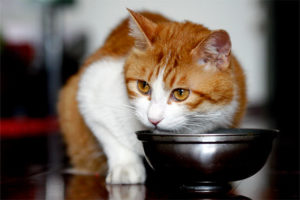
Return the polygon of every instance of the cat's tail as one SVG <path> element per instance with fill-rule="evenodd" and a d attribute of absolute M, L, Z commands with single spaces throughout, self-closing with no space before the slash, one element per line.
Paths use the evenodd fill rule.
<path fill-rule="evenodd" d="M 70 159 L 70 162 L 74 171 L 79 171 L 87 173 L 91 173 L 104 174 L 107 168 L 106 163 L 106 158 L 99 144 L 84 122 L 83 119 L 78 110 L 76 96 L 78 88 L 79 74 L 77 74 L 68 80 L 67 84 L 63 87 L 60 93 L 58 104 L 58 112 L 60 127 L 66 146 L 67 153 Z"/>

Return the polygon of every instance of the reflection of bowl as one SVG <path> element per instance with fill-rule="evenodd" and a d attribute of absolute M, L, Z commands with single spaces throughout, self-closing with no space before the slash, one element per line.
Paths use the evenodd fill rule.
<path fill-rule="evenodd" d="M 161 132 L 141 131 L 137 132 L 138 139 L 142 141 L 147 161 L 154 170 L 160 173 L 172 175 L 183 181 L 183 183 L 192 183 L 189 189 L 198 190 L 208 190 L 208 191 L 216 189 L 216 185 L 223 185 L 231 181 L 237 181 L 251 176 L 261 169 L 265 163 L 272 148 L 272 142 L 278 132 L 277 130 L 243 129 L 225 129 L 203 134 L 181 134 L 166 132 Z"/>

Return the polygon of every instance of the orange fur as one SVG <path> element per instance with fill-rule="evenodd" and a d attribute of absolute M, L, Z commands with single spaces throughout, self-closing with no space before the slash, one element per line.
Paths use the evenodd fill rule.
<path fill-rule="evenodd" d="M 195 61 L 190 52 L 193 50 L 213 32 L 203 26 L 188 22 L 182 23 L 173 22 L 160 15 L 147 12 L 141 14 L 146 17 L 156 24 L 155 28 L 147 25 L 145 34 L 149 48 L 142 47 L 132 50 L 135 40 L 129 34 L 129 20 L 125 19 L 110 34 L 101 48 L 88 58 L 77 74 L 70 78 L 70 79 L 61 91 L 58 106 L 58 111 L 61 129 L 67 146 L 67 152 L 74 167 L 78 169 L 93 172 L 98 172 L 105 169 L 105 158 L 101 154 L 102 150 L 95 138 L 84 122 L 78 110 L 76 98 L 78 86 L 78 82 L 85 69 L 92 63 L 106 56 L 115 57 L 127 57 L 127 61 L 124 67 L 128 93 L 130 98 L 134 98 L 138 95 L 133 88 L 136 80 L 143 79 L 150 83 L 157 77 L 161 69 L 165 66 L 165 74 L 163 78 L 166 84 L 167 89 L 189 87 L 192 92 L 191 97 L 185 102 L 191 110 L 196 109 L 205 102 L 221 105 L 225 104 L 232 100 L 233 96 L 233 87 L 236 86 L 240 97 L 238 100 L 240 103 L 233 120 L 232 127 L 237 127 L 244 113 L 246 105 L 245 78 L 242 70 L 239 64 L 233 55 L 230 55 L 230 65 L 227 69 L 216 71 L 207 71 L 201 66 L 196 66 Z M 130 12 L 134 17 L 141 18 L 136 13 Z M 168 56 L 168 64 L 166 61 Z"/>
<path fill-rule="evenodd" d="M 58 104 L 58 113 L 61 130 L 66 144 L 67 152 L 71 163 L 76 169 L 91 172 L 99 172 L 106 170 L 106 160 L 104 156 L 96 156 L 102 154 L 102 150 L 94 136 L 85 124 L 79 112 L 76 97 L 79 79 L 86 68 L 92 63 L 106 56 L 117 57 L 122 57 L 128 54 L 128 53 L 134 44 L 134 39 L 129 34 L 129 28 L 128 24 L 129 20 L 125 19 L 113 30 L 107 38 L 103 46 L 99 49 L 87 59 L 77 74 L 73 75 L 67 82 L 65 86 L 61 89 Z M 156 22 L 161 22 L 168 20 L 164 17 L 156 14 L 145 12 L 142 14 Z"/>
<path fill-rule="evenodd" d="M 127 84 L 127 88 L 130 98 L 134 98 L 139 95 L 136 91 L 135 81 L 139 79 L 145 80 L 151 85 L 156 79 L 163 67 L 165 67 L 163 80 L 168 91 L 177 88 L 183 88 L 190 89 L 192 93 L 187 101 L 183 102 L 192 110 L 199 109 L 203 102 L 208 102 L 215 105 L 225 105 L 232 101 L 234 94 L 234 88 L 237 88 L 239 106 L 234 116 L 231 127 L 238 127 L 239 124 L 244 114 L 247 102 L 246 93 L 245 77 L 242 68 L 234 56 L 230 52 L 228 45 L 223 49 L 226 62 L 220 62 L 220 58 L 215 58 L 205 51 L 205 45 L 209 45 L 213 40 L 209 40 L 210 35 L 219 35 L 221 39 L 216 42 L 221 43 L 225 40 L 229 40 L 228 34 L 224 31 L 212 31 L 203 26 L 189 22 L 179 23 L 170 21 L 156 25 L 156 30 L 147 29 L 143 29 L 144 35 L 152 37 L 147 41 L 151 41 L 148 48 L 137 51 L 131 51 L 127 60 L 125 67 L 125 76 Z M 210 70 L 205 70 L 203 66 L 199 66 L 195 60 L 204 55 L 210 59 L 217 59 L 216 63 L 212 63 L 214 69 Z M 153 30 L 155 34 L 146 33 Z M 146 23 L 142 19 L 139 23 Z M 164 62 L 168 59 L 168 63 Z"/>
<path fill-rule="evenodd" d="M 97 172 L 105 170 L 105 158 L 102 154 L 99 144 L 85 124 L 78 110 L 76 99 L 76 94 L 78 87 L 79 76 L 75 75 L 68 81 L 65 87 L 61 90 L 60 95 L 58 107 L 59 120 L 62 133 L 67 144 L 67 152 L 70 157 L 71 164 L 78 170 L 81 170 L 91 172 Z"/>
<path fill-rule="evenodd" d="M 81 200 L 102 199 L 109 199 L 109 193 L 107 190 L 105 183 L 105 178 L 101 176 L 98 177 L 94 176 L 76 175 L 72 175 L 74 176 L 71 176 L 66 185 L 65 196 L 65 200 Z"/>

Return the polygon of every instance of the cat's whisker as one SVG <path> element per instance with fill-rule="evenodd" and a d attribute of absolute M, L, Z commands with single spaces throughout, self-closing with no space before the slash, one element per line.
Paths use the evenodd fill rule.
<path fill-rule="evenodd" d="M 188 114 L 185 116 L 192 118 L 201 118 L 216 117 L 221 116 L 221 113 L 209 113 L 205 114 L 195 113 L 190 113 L 192 114 Z"/>
<path fill-rule="evenodd" d="M 205 123 L 201 124 L 186 124 L 185 127 L 189 127 L 191 130 L 192 128 L 191 127 L 205 127 Z"/>
<path fill-rule="evenodd" d="M 191 131 L 193 131 L 191 130 L 193 129 L 188 126 L 184 125 L 183 128 L 188 130 Z"/>

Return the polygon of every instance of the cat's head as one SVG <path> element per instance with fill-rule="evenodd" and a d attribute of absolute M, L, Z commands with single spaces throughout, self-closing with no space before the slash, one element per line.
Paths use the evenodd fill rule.
<path fill-rule="evenodd" d="M 200 132 L 219 127 L 231 126 L 233 116 L 237 108 L 237 101 L 235 97 L 235 87 L 233 74 L 231 64 L 231 44 L 229 36 L 224 30 L 215 31 L 211 31 L 201 25 L 197 25 L 189 22 L 181 23 L 172 22 L 156 23 L 137 13 L 130 11 L 132 18 L 130 24 L 131 30 L 131 34 L 135 39 L 135 44 L 125 64 L 124 74 L 129 98 L 135 109 L 136 114 L 139 120 L 147 127 L 175 131 L 184 130 L 194 132 L 195 130 Z"/>

